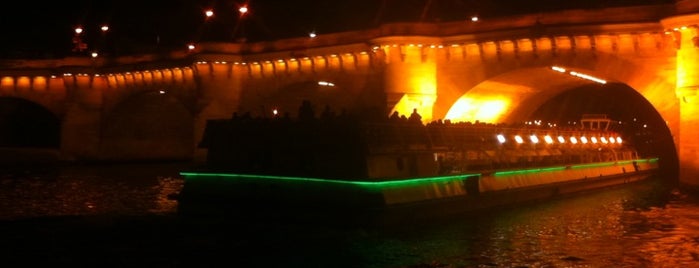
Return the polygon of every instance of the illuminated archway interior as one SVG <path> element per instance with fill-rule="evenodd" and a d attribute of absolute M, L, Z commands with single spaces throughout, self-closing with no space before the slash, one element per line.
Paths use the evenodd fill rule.
<path fill-rule="evenodd" d="M 677 154 L 671 132 L 660 114 L 640 93 L 623 83 L 605 80 L 604 77 L 577 70 L 569 70 L 557 67 L 523 69 L 504 74 L 483 82 L 468 91 L 454 103 L 444 118 L 453 121 L 463 121 L 493 123 L 520 123 L 535 122 L 563 127 L 579 127 L 579 121 L 584 114 L 604 114 L 616 122 L 612 129 L 622 134 L 643 156 L 654 155 L 663 159 L 663 167 L 670 172 L 677 172 Z"/>

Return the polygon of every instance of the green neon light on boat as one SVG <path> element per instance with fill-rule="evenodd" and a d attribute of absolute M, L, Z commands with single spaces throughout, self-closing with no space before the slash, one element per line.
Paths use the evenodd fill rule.
<path fill-rule="evenodd" d="M 646 162 L 653 163 L 658 161 L 658 158 L 651 158 L 649 159 L 627 160 L 623 161 L 613 162 L 609 162 L 595 163 L 575 165 L 570 166 L 570 169 L 588 168 L 595 167 L 601 167 L 608 166 L 629 164 L 633 162 Z M 567 168 L 567 166 L 557 166 L 555 167 L 539 168 L 519 170 L 503 171 L 495 172 L 493 176 L 501 176 L 519 174 L 546 172 L 554 171 L 563 170 Z"/>
<path fill-rule="evenodd" d="M 267 175 L 240 174 L 224 173 L 208 173 L 186 172 L 180 172 L 181 175 L 189 179 L 194 178 L 210 178 L 214 177 L 219 178 L 242 179 L 258 179 L 277 180 L 294 182 L 328 183 L 342 185 L 351 185 L 374 188 L 378 188 L 396 186 L 404 186 L 424 184 L 444 182 L 467 179 L 469 177 L 479 177 L 483 175 L 479 173 L 462 174 L 458 175 L 418 178 L 382 181 L 354 181 L 314 178 L 295 177 Z M 552 167 L 529 169 L 505 171 L 501 171 L 493 173 L 495 177 L 508 175 L 556 171 L 568 168 L 567 166 L 556 166 Z M 652 158 L 648 159 L 630 160 L 625 161 L 596 163 L 576 165 L 570 166 L 571 169 L 609 166 L 621 164 L 629 164 L 633 162 L 643 162 L 645 161 L 650 163 L 657 162 L 659 158 Z"/>
<path fill-rule="evenodd" d="M 566 168 L 565 166 L 560 166 L 558 167 L 552 167 L 542 168 L 528 169 L 520 170 L 502 171 L 496 172 L 495 171 L 494 176 L 500 176 L 518 174 L 534 173 L 543 172 L 554 171 L 567 169 Z"/>
<path fill-rule="evenodd" d="M 481 176 L 479 173 L 463 174 L 449 176 L 429 177 L 397 180 L 381 181 L 352 181 L 314 178 L 292 177 L 285 176 L 263 175 L 238 174 L 224 173 L 206 173 L 182 172 L 179 174 L 187 178 L 208 177 L 208 178 L 215 177 L 237 179 L 264 179 L 271 180 L 294 181 L 301 182 L 324 183 L 328 183 L 344 185 L 351 185 L 367 187 L 380 187 L 401 186 L 446 182 L 465 179 L 469 177 Z"/>

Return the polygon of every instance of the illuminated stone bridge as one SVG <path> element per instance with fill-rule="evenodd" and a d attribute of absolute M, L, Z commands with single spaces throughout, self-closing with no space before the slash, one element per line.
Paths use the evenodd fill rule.
<path fill-rule="evenodd" d="M 503 123 L 536 119 L 538 109 L 562 94 L 575 89 L 622 91 L 627 95 L 610 95 L 619 106 L 642 105 L 628 100 L 640 96 L 661 121 L 672 151 L 679 158 L 680 182 L 699 187 L 699 113 L 696 96 L 699 88 L 699 4 L 680 0 L 677 4 L 586 10 L 573 10 L 488 20 L 435 23 L 394 23 L 371 29 L 260 43 L 200 43 L 194 50 L 171 54 L 106 59 L 100 58 L 69 58 L 57 60 L 3 61 L 0 72 L 0 107 L 3 147 L 52 147 L 64 159 L 101 160 L 199 159 L 203 154 L 197 147 L 207 119 L 230 118 L 233 113 L 272 117 L 274 113 L 295 115 L 302 100 L 311 100 L 318 112 L 327 105 L 336 111 L 360 112 L 377 111 L 387 116 L 395 111 L 408 116 L 416 108 L 425 122 L 441 119 Z M 31 138 L 44 140 L 33 145 Z"/>

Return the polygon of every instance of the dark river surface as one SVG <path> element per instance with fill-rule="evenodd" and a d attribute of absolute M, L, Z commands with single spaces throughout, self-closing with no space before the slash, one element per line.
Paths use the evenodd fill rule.
<path fill-rule="evenodd" d="M 178 171 L 188 168 L 187 164 L 169 164 L 84 166 L 8 171 L 0 175 L 0 265 L 4 267 L 35 267 L 39 265 L 69 265 L 73 267 L 699 267 L 699 199 L 655 180 L 540 202 L 452 217 L 378 227 L 330 226 L 311 222 L 253 221 L 233 215 L 225 218 L 184 218 L 177 215 L 177 202 L 167 197 L 179 192 L 184 183 Z"/>

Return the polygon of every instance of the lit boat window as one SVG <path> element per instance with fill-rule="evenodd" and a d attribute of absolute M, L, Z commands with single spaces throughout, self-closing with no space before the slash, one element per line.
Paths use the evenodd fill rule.
<path fill-rule="evenodd" d="M 504 143 L 505 143 L 506 139 L 504 136 L 505 135 L 499 134 L 497 135 L 497 139 L 501 144 Z"/>
<path fill-rule="evenodd" d="M 554 142 L 551 136 L 547 135 L 544 138 L 545 142 L 548 144 L 552 144 Z"/>
<path fill-rule="evenodd" d="M 558 136 L 558 139 L 559 143 L 565 143 L 565 138 L 562 136 Z"/>

